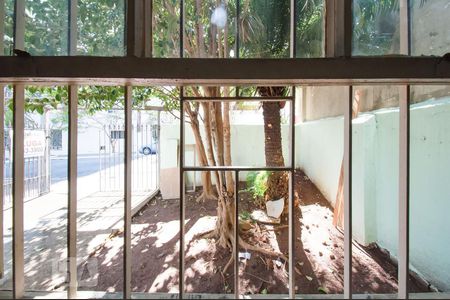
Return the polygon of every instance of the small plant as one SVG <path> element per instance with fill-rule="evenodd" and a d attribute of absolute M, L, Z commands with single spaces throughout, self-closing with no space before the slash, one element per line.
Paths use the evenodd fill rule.
<path fill-rule="evenodd" d="M 246 178 L 247 190 L 248 191 L 253 194 L 252 195 L 254 200 L 257 200 L 257 202 L 263 202 L 264 197 L 267 190 L 267 181 L 270 174 L 270 172 L 266 171 L 260 171 L 258 172 L 249 172 Z"/>
<path fill-rule="evenodd" d="M 246 211 L 244 211 L 240 213 L 239 218 L 244 221 L 247 221 L 251 219 L 251 215 L 250 212 Z"/>

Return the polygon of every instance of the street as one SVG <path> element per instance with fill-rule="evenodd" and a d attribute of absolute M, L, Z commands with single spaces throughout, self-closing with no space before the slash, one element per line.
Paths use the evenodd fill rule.
<path fill-rule="evenodd" d="M 100 159 L 99 155 L 87 155 L 85 156 L 78 156 L 78 173 L 77 171 L 78 177 L 83 177 L 98 172 L 100 168 L 100 161 L 104 166 L 111 167 L 123 163 L 124 155 L 119 155 L 115 156 L 115 159 L 111 158 L 104 158 Z M 68 164 L 67 157 L 51 157 L 51 183 L 53 184 L 62 181 L 67 180 Z M 11 178 L 12 172 L 12 168 L 9 161 L 5 161 L 4 167 L 5 167 L 4 173 L 5 178 Z M 29 164 L 25 166 L 25 174 L 28 176 L 33 176 L 32 172 L 37 172 L 38 168 L 35 166 L 33 167 Z M 137 155 L 142 155 L 134 153 L 134 160 Z"/>
<path fill-rule="evenodd" d="M 100 164 L 100 160 L 98 155 L 94 155 L 92 156 L 79 156 L 77 161 L 78 163 L 78 177 L 83 177 L 95 173 L 99 171 Z M 54 156 L 51 160 L 51 180 L 52 184 L 62 181 L 67 180 L 68 168 L 68 162 L 67 157 L 61 157 L 56 158 Z M 117 160 L 116 164 L 118 164 L 122 161 Z"/>

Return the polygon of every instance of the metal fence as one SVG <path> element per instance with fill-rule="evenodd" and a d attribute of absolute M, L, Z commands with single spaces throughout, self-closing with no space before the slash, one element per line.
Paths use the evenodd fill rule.
<path fill-rule="evenodd" d="M 160 143 L 159 142 L 159 112 L 146 112 L 155 116 L 149 123 L 132 126 L 133 145 L 132 146 L 132 173 L 133 177 L 132 186 L 132 190 L 136 192 L 152 191 L 157 189 L 159 185 Z M 115 124 L 113 125 L 105 125 L 99 132 L 99 183 L 100 191 L 120 191 L 124 189 L 124 153 L 125 147 L 124 143 L 125 131 L 125 124 Z"/>
<path fill-rule="evenodd" d="M 32 156 L 24 158 L 24 200 L 27 201 L 38 197 L 50 192 L 50 159 L 44 156 Z M 12 198 L 13 175 L 12 169 L 13 165 L 10 144 L 9 142 L 5 142 L 5 153 L 4 172 L 3 193 L 4 197 L 3 208 L 7 209 L 11 208 L 13 199 Z M 4 133 L 5 141 L 8 140 L 10 129 L 6 129 Z"/>

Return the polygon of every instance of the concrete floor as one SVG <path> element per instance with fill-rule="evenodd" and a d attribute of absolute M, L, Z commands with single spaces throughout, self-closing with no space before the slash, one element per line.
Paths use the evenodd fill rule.
<path fill-rule="evenodd" d="M 67 255 L 67 181 L 61 181 L 52 186 L 52 192 L 24 203 L 24 252 L 25 274 L 25 288 L 30 291 L 45 290 L 43 291 L 61 290 L 65 277 L 65 270 Z M 98 247 L 103 244 L 110 235 L 122 228 L 124 209 L 123 191 L 105 192 L 98 192 L 98 179 L 94 174 L 78 179 L 77 224 L 77 248 L 78 252 L 77 259 L 78 263 L 86 261 L 91 253 Z M 0 282 L 0 289 L 12 289 L 12 208 L 4 210 L 4 251 L 5 273 Z M 156 190 L 156 182 L 154 191 L 132 192 L 132 208 L 134 212 L 151 198 Z"/>

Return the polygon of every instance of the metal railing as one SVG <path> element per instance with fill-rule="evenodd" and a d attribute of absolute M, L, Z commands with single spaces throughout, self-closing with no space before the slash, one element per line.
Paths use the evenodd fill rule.
<path fill-rule="evenodd" d="M 159 185 L 160 146 L 159 127 L 160 111 L 146 111 L 146 113 L 155 113 L 154 120 L 150 123 L 136 125 L 132 125 L 133 144 L 132 147 L 132 172 L 135 179 L 132 183 L 133 191 L 151 191 L 156 189 Z M 125 124 L 111 124 L 109 125 L 104 125 L 102 130 L 99 130 L 99 151 L 98 155 L 99 161 L 99 191 L 118 191 L 123 190 L 123 169 L 125 150 Z"/>

